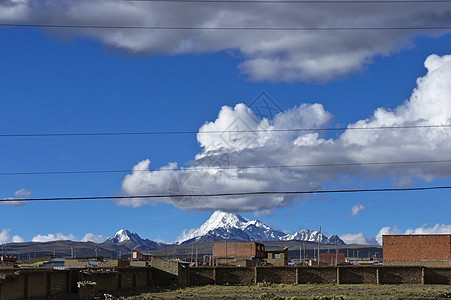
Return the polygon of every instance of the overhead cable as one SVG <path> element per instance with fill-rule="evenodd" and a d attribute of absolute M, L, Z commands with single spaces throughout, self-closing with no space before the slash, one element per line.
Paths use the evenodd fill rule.
<path fill-rule="evenodd" d="M 361 189 L 322 190 L 294 191 L 268 191 L 246 192 L 220 193 L 198 194 L 171 194 L 149 195 L 137 195 L 129 196 L 131 195 L 117 196 L 96 196 L 74 197 L 55 197 L 19 199 L 15 198 L 10 198 L 0 199 L 0 202 L 15 202 L 19 201 L 23 202 L 28 201 L 72 201 L 95 200 L 108 200 L 131 199 L 145 199 L 158 198 L 191 197 L 213 197 L 236 196 L 268 195 L 285 195 L 308 194 L 319 194 L 342 193 L 351 193 L 374 192 L 390 192 L 413 191 L 442 190 L 446 190 L 451 189 L 451 186 L 432 186 L 428 187 L 395 188 L 383 188 Z"/>
<path fill-rule="evenodd" d="M 399 129 L 442 128 L 451 128 L 451 124 L 444 124 L 442 125 L 413 125 L 397 126 L 353 127 L 322 128 L 305 128 L 283 129 L 259 129 L 251 130 L 253 129 L 245 130 L 215 130 L 193 131 L 154 131 L 132 132 L 96 132 L 56 133 L 0 133 L 0 137 L 48 137 L 71 136 L 115 136 L 138 135 L 164 135 L 187 134 L 216 134 L 229 133 L 276 132 L 289 132 L 312 131 L 334 131 L 357 130 L 388 130 Z"/>
<path fill-rule="evenodd" d="M 369 166 L 392 165 L 415 164 L 444 163 L 451 163 L 451 160 L 424 160 L 420 161 L 403 161 L 381 162 L 344 163 L 314 164 L 283 165 L 255 166 L 214 166 L 216 165 L 208 166 L 192 166 L 188 168 L 168 169 L 144 169 L 122 170 L 91 170 L 69 171 L 52 171 L 30 172 L 0 172 L 0 176 L 31 175 L 54 175 L 77 174 L 88 174 L 111 173 L 123 173 L 146 172 L 171 172 L 175 171 L 186 172 L 193 172 L 207 170 L 231 170 L 254 169 L 272 169 L 295 168 L 305 168 L 328 167 L 350 167 Z"/>
<path fill-rule="evenodd" d="M 451 30 L 451 25 L 423 26 L 396 26 L 352 27 L 270 27 L 206 27 L 184 26 L 155 26 L 111 25 L 97 25 L 93 24 L 89 25 L 81 24 L 39 24 L 17 23 L 0 23 L 0 27 L 19 27 L 59 29 L 119 29 L 142 30 L 152 30 L 156 31 L 163 30 L 167 31 L 174 30 L 181 31 L 190 30 L 233 31 L 386 31 L 399 30 L 403 31 L 414 30 Z"/>

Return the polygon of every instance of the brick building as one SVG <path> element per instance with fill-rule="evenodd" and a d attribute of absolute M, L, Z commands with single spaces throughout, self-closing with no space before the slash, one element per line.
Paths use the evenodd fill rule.
<path fill-rule="evenodd" d="M 418 235 L 383 235 L 383 255 L 384 265 L 417 265 L 433 267 L 451 267 L 451 234 L 422 234 Z"/>
<path fill-rule="evenodd" d="M 231 243 L 224 242 L 220 243 L 215 243 L 213 249 L 213 257 L 217 265 L 218 264 L 234 265 L 238 266 L 249 267 L 259 265 L 261 261 L 265 258 L 265 247 L 263 244 L 254 242 L 246 243 Z"/>
<path fill-rule="evenodd" d="M 248 258 L 250 259 L 255 258 L 265 258 L 265 247 L 263 244 L 254 242 L 246 243 L 222 243 L 214 243 L 214 258 Z"/>
<path fill-rule="evenodd" d="M 320 264 L 326 264 L 324 265 L 334 266 L 345 263 L 345 254 L 343 253 L 320 253 L 319 258 Z"/>

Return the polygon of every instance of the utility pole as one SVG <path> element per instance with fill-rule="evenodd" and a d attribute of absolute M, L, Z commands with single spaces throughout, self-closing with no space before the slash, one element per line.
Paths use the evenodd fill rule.
<path fill-rule="evenodd" d="M 227 247 L 228 249 L 227 243 L 227 239 L 225 239 L 225 264 L 227 264 Z"/>
<path fill-rule="evenodd" d="M 302 246 L 300 246 L 299 249 L 300 259 L 299 260 L 299 264 L 301 264 L 302 258 Z"/>
<path fill-rule="evenodd" d="M 191 262 L 193 262 L 194 256 L 194 244 L 192 244 L 191 260 Z"/>
<path fill-rule="evenodd" d="M 320 230 L 318 236 L 318 258 L 317 263 L 318 261 L 318 267 L 320 264 L 320 242 L 322 234 L 321 231 L 321 227 L 320 225 Z"/>
<path fill-rule="evenodd" d="M 98 257 L 98 245 L 96 245 L 95 250 L 96 260 Z"/>
<path fill-rule="evenodd" d="M 73 246 L 71 246 L 71 258 L 74 258 L 74 253 Z"/>
<path fill-rule="evenodd" d="M 306 252 L 305 243 L 305 239 L 303 242 L 304 257 L 304 264 L 305 266 L 306 256 Z"/>
<path fill-rule="evenodd" d="M 195 265 L 197 268 L 198 264 L 198 248 L 196 245 L 196 261 Z"/>
<path fill-rule="evenodd" d="M 337 238 L 335 238 L 335 245 L 336 255 L 335 262 L 335 266 L 338 266 L 338 253 L 337 242 Z"/>

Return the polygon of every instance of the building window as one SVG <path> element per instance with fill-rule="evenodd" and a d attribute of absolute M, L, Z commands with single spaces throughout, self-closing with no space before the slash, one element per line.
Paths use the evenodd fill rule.
<path fill-rule="evenodd" d="M 274 254 L 274 258 L 276 259 L 280 259 L 280 254 Z"/>

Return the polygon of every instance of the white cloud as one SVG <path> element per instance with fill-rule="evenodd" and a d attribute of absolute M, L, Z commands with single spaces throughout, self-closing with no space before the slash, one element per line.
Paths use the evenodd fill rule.
<path fill-rule="evenodd" d="M 451 225 L 443 224 L 438 224 L 438 223 L 431 227 L 426 227 L 429 225 L 425 224 L 417 228 L 409 228 L 402 234 L 451 234 Z M 382 235 L 401 234 L 402 232 L 400 229 L 395 226 L 394 228 L 388 227 L 383 227 L 379 232 L 376 238 L 379 244 L 382 245 Z"/>
<path fill-rule="evenodd" d="M 31 191 L 29 191 L 23 188 L 24 189 L 17 190 L 14 194 L 15 197 L 18 198 L 25 198 L 31 196 Z"/>
<path fill-rule="evenodd" d="M 319 81 L 330 80 L 350 73 L 360 69 L 371 61 L 375 56 L 388 55 L 401 48 L 410 46 L 410 39 L 416 34 L 439 35 L 435 32 L 409 30 L 373 31 L 272 31 L 182 30 L 78 29 L 52 30 L 55 35 L 80 36 L 95 39 L 110 47 L 120 49 L 131 54 L 139 53 L 176 55 L 227 51 L 237 52 L 243 60 L 239 67 L 242 73 L 247 74 L 251 80 L 288 81 L 310 80 Z M 4 0 L 0 2 L 0 22 L 64 24 L 130 26 L 230 27 L 346 27 L 417 26 L 446 24 L 450 17 L 451 11 L 449 5 L 436 3 L 427 6 L 427 11 L 422 4 L 407 5 L 403 4 L 358 5 L 348 4 L 308 5 L 225 3 L 206 4 L 202 3 L 169 3 L 145 1 L 140 2 L 107 0 L 96 1 L 63 0 L 59 1 Z"/>
<path fill-rule="evenodd" d="M 15 235 L 11 236 L 11 229 L 7 228 L 6 229 L 2 229 L 0 232 L 0 243 L 19 243 L 24 241 L 23 238 L 17 235 Z"/>
<path fill-rule="evenodd" d="M 378 233 L 376 237 L 376 239 L 379 245 L 382 245 L 382 235 L 386 235 L 401 234 L 401 230 L 399 229 L 395 226 L 394 228 L 389 227 L 385 227 L 381 228 L 381 229 Z"/>
<path fill-rule="evenodd" d="M 107 238 L 102 235 L 97 235 L 92 233 L 88 233 L 84 235 L 84 236 L 81 240 L 76 237 L 75 235 L 71 234 L 66 235 L 61 233 L 54 233 L 56 234 L 49 233 L 51 234 L 43 235 L 39 234 L 32 238 L 33 243 L 34 242 L 45 242 L 61 240 L 65 240 L 78 241 L 85 242 L 92 241 L 90 242 L 100 243 L 104 242 Z"/>
<path fill-rule="evenodd" d="M 25 205 L 26 201 L 20 200 L 18 199 L 25 199 L 30 196 L 31 196 L 32 193 L 29 191 L 23 188 L 23 189 L 18 190 L 14 193 L 14 197 L 3 198 L 1 202 L 0 200 L 0 205 L 19 206 Z"/>
<path fill-rule="evenodd" d="M 451 225 L 441 224 L 436 223 L 433 227 L 426 227 L 429 225 L 425 224 L 420 227 L 413 229 L 410 228 L 406 230 L 405 234 L 451 234 Z"/>
<path fill-rule="evenodd" d="M 351 209 L 351 213 L 352 217 L 354 217 L 358 214 L 359 214 L 360 211 L 365 209 L 365 206 L 361 204 L 358 204 L 354 205 Z"/>
<path fill-rule="evenodd" d="M 339 237 L 347 244 L 351 244 L 370 245 L 377 245 L 378 243 L 375 238 L 369 238 L 364 235 L 366 234 L 360 233 L 355 234 L 349 233 L 348 234 L 344 234 Z"/>
<path fill-rule="evenodd" d="M 321 132 L 302 131 L 292 132 L 277 131 L 283 129 L 322 127 L 328 126 L 333 117 L 319 104 L 303 104 L 278 114 L 272 119 L 260 119 L 245 104 L 237 104 L 234 108 L 223 106 L 214 122 L 207 122 L 200 128 L 197 138 L 203 150 L 196 156 L 193 166 L 179 170 L 174 162 L 156 171 L 149 171 L 150 160 L 146 159 L 138 163 L 122 181 L 122 195 L 211 194 L 218 193 L 272 191 L 293 191 L 322 189 L 326 184 L 355 179 L 363 180 L 389 177 L 395 185 L 405 185 L 418 179 L 428 182 L 436 178 L 449 178 L 451 174 L 450 164 L 411 164 L 322 167 L 307 167 L 316 164 L 364 164 L 368 162 L 416 161 L 448 159 L 451 152 L 451 131 L 447 128 L 427 128 L 384 130 L 360 130 L 351 128 L 364 127 L 451 124 L 451 55 L 442 56 L 430 55 L 426 61 L 427 74 L 419 79 L 410 99 L 393 110 L 378 108 L 372 117 L 350 124 L 347 130 L 334 139 L 324 137 Z M 117 204 L 137 207 L 145 204 L 174 203 L 187 210 L 264 211 L 288 205 L 300 198 L 292 195 L 260 195 L 258 196 L 198 197 L 172 198 L 122 199 Z M 205 166 L 219 166 L 233 167 L 252 166 L 305 165 L 298 168 L 273 168 L 205 169 Z M 205 130 L 219 132 L 206 134 Z M 236 134 L 236 130 L 249 132 Z M 363 208 L 357 206 L 356 213 Z M 275 131 L 262 131 L 269 128 Z"/>
<path fill-rule="evenodd" d="M 77 237 L 72 234 L 66 235 L 65 235 L 61 233 L 54 233 L 56 234 L 49 233 L 51 234 L 43 235 L 39 234 L 32 238 L 32 242 L 47 242 L 61 240 L 68 240 L 77 241 L 78 239 Z"/>
<path fill-rule="evenodd" d="M 96 243 L 100 243 L 104 242 L 107 238 L 102 235 L 98 235 L 91 233 L 87 233 L 81 240 L 82 242 L 86 242 L 90 241 Z"/>

